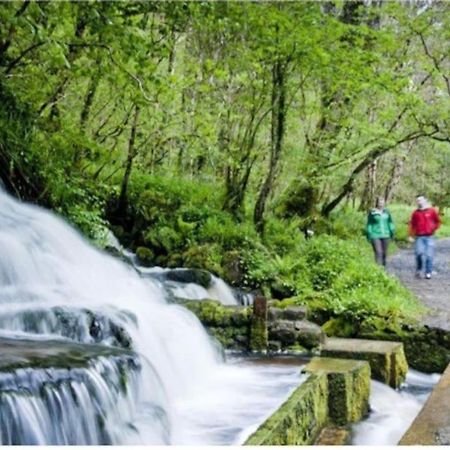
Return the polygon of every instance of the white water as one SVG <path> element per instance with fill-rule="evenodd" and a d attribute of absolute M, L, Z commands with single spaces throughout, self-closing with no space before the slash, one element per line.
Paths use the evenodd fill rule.
<path fill-rule="evenodd" d="M 161 287 L 172 292 L 175 296 L 183 299 L 200 300 L 216 300 L 225 305 L 239 305 L 240 303 L 234 294 L 230 286 L 223 280 L 211 274 L 212 279 L 211 286 L 207 288 L 195 283 L 186 283 L 174 281 L 169 281 L 161 282 Z M 138 269 L 141 273 L 153 276 L 157 279 L 161 275 L 169 272 L 172 270 L 159 267 L 154 267 L 148 268 L 140 266 L 135 256 L 130 252 L 126 252 L 126 255 Z M 244 294 L 244 304 L 248 305 L 252 303 L 252 296 L 249 294 Z"/>
<path fill-rule="evenodd" d="M 121 262 L 93 248 L 74 230 L 54 215 L 39 208 L 18 202 L 0 190 L 0 328 L 12 336 L 20 332 L 24 334 L 57 335 L 90 343 L 93 339 L 90 332 L 92 321 L 82 309 L 87 309 L 104 318 L 104 322 L 122 327 L 131 338 L 134 350 L 141 354 L 144 362 L 135 398 L 140 402 L 128 418 L 135 432 L 131 434 L 122 430 L 117 420 L 107 423 L 112 428 L 118 427 L 112 435 L 113 443 L 140 443 L 144 444 L 177 443 L 206 444 L 222 442 L 235 443 L 242 439 L 245 427 L 251 429 L 263 418 L 269 415 L 299 381 L 298 369 L 282 369 L 274 378 L 270 372 L 247 367 L 225 366 L 196 317 L 180 306 L 166 304 L 163 290 L 154 281 L 141 279 L 133 269 Z M 163 440 L 154 425 L 154 405 L 165 411 L 170 424 L 165 431 L 168 437 Z M 38 410 L 32 425 L 37 433 L 44 433 L 46 421 Z M 64 309 L 66 327 L 59 326 L 59 307 Z M 101 339 L 102 343 L 113 344 L 111 334 Z M 155 373 L 161 384 L 160 389 L 155 393 Z M 28 408 L 38 408 L 30 398 Z"/>
<path fill-rule="evenodd" d="M 371 411 L 369 418 L 353 426 L 353 438 L 352 443 L 355 445 L 396 445 L 412 423 L 428 397 L 433 387 L 439 379 L 439 374 L 427 375 L 410 369 L 407 376 L 405 385 L 399 392 L 382 383 L 372 380 L 370 401 Z"/>

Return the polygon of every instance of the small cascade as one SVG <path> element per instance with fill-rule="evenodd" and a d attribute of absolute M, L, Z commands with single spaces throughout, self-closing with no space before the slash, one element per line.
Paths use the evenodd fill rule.
<path fill-rule="evenodd" d="M 382 383 L 376 381 L 372 381 L 370 402 L 371 410 L 369 417 L 365 420 L 353 426 L 353 437 L 352 444 L 357 445 L 396 445 L 416 417 L 435 385 L 439 379 L 439 374 L 428 375 L 410 369 L 407 376 L 405 385 L 397 391 Z"/>
<path fill-rule="evenodd" d="M 121 357 L 102 357 L 90 363 L 89 367 L 68 369 L 62 368 L 21 368 L 6 372 L 0 372 L 0 445 L 65 445 L 118 444 L 136 439 L 136 432 L 132 425 L 136 412 L 135 408 L 139 373 L 134 360 Z M 161 424 L 156 425 L 162 444 L 168 442 L 168 438 L 164 436 L 167 425 L 163 419 Z"/>
<path fill-rule="evenodd" d="M 202 444 L 239 442 L 242 426 L 255 427 L 260 419 L 270 414 L 299 382 L 298 371 L 290 372 L 286 383 L 281 374 L 257 373 L 254 369 L 223 365 L 221 355 L 196 317 L 181 305 L 166 303 L 167 291 L 164 287 L 164 270 L 154 271 L 151 275 L 95 249 L 78 233 L 55 215 L 40 208 L 19 202 L 0 190 L 0 339 L 28 342 L 22 349 L 24 359 L 15 360 L 17 350 L 9 351 L 10 343 L 0 342 L 0 419 L 2 444 L 139 444 L 154 445 L 179 443 Z M 139 365 L 128 364 L 128 347 L 139 360 Z M 222 284 L 216 282 L 216 292 L 221 296 L 227 291 Z M 68 353 L 72 358 L 69 362 L 59 359 Z M 12 359 L 6 364 L 5 353 Z M 226 419 L 232 416 L 233 424 Z"/>

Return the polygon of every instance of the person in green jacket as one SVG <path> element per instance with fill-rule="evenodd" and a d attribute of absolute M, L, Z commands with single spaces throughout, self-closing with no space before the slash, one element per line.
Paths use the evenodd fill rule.
<path fill-rule="evenodd" d="M 395 229 L 395 226 L 390 213 L 388 209 L 385 208 L 385 199 L 379 196 L 376 200 L 376 206 L 368 213 L 366 228 L 366 233 L 367 239 L 371 242 L 374 252 L 376 262 L 381 265 L 386 266 L 386 259 L 389 240 L 393 238 Z"/>

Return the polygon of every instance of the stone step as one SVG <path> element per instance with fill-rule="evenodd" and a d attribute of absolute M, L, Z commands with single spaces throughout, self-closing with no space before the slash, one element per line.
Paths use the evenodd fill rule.
<path fill-rule="evenodd" d="M 389 385 L 394 388 L 398 388 L 405 380 L 408 366 L 404 352 L 403 344 L 399 342 L 337 338 L 327 338 L 322 347 L 321 356 L 350 359 L 365 360 L 369 362 L 373 378 Z"/>
<path fill-rule="evenodd" d="M 76 343 L 68 340 L 48 339 L 38 339 L 34 340 L 22 338 L 14 338 L 0 337 L 0 372 L 9 372 L 23 368 L 76 368 L 87 367 L 91 361 L 101 357 L 122 357 L 138 364 L 138 358 L 134 352 L 124 349 L 94 344 L 86 344 Z"/>
<path fill-rule="evenodd" d="M 433 390 L 430 396 L 410 427 L 400 441 L 398 445 L 445 445 L 450 446 L 450 364 L 443 374 L 440 380 Z"/>
<path fill-rule="evenodd" d="M 322 373 L 326 374 L 328 381 L 328 403 L 329 417 L 332 422 L 337 425 L 343 425 L 358 421 L 367 414 L 369 407 L 370 385 L 371 371 L 368 361 L 316 357 L 303 369 L 304 372 L 312 374 L 318 374 Z"/>

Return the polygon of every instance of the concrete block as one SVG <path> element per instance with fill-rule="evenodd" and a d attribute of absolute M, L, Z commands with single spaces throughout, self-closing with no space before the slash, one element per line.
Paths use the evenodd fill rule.
<path fill-rule="evenodd" d="M 405 380 L 408 367 L 402 343 L 398 342 L 367 340 L 357 339 L 327 338 L 322 347 L 321 355 L 326 357 L 364 360 L 369 362 L 373 378 L 389 385 L 394 388 L 398 388 Z"/>
<path fill-rule="evenodd" d="M 328 402 L 329 418 L 331 422 L 337 425 L 343 425 L 358 421 L 367 414 L 369 407 L 370 385 L 370 367 L 367 361 L 326 358 L 313 358 L 303 371 L 314 374 L 325 373 L 328 381 Z"/>

